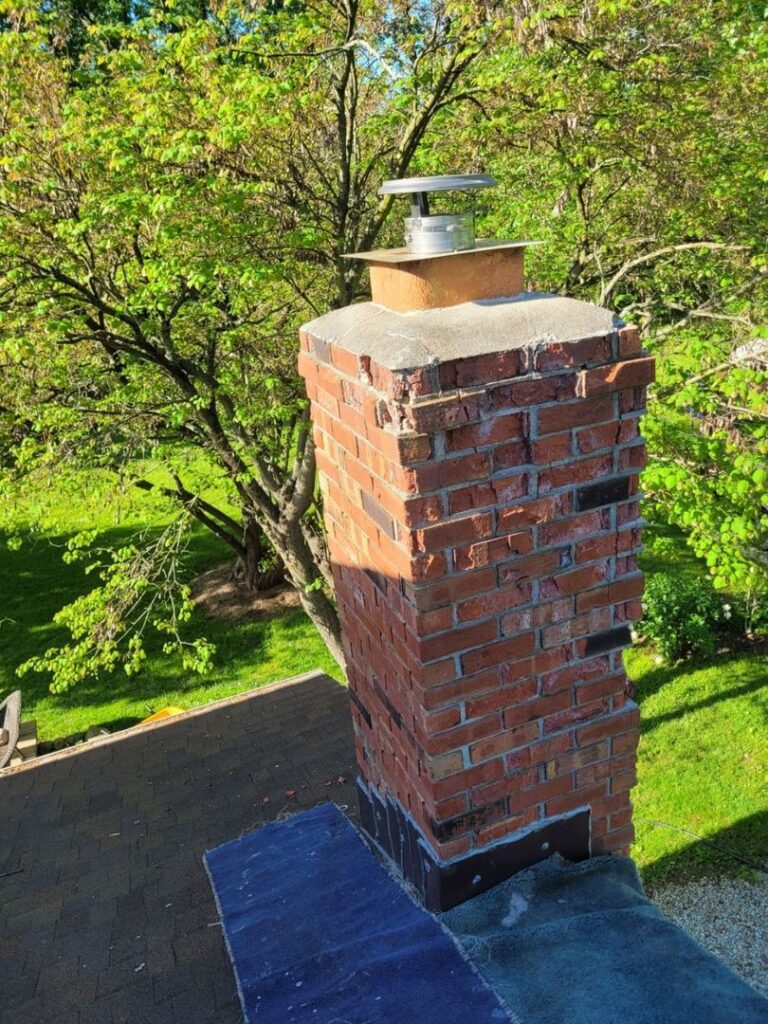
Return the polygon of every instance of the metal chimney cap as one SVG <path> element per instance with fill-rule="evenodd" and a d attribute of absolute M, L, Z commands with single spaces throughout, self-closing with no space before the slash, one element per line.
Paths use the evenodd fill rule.
<path fill-rule="evenodd" d="M 385 181 L 379 190 L 379 194 L 403 194 L 492 187 L 497 184 L 496 180 L 489 175 L 455 174 L 447 175 L 425 176 L 391 180 Z"/>

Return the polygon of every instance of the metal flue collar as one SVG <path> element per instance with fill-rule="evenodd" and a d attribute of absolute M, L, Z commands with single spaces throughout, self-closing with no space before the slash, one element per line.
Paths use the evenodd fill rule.
<path fill-rule="evenodd" d="M 466 190 L 490 187 L 496 184 L 495 178 L 485 175 L 458 174 L 408 178 L 385 181 L 380 190 L 380 194 L 409 195 L 411 202 L 411 216 L 405 220 L 405 238 L 407 251 L 414 254 L 429 255 L 467 250 L 475 247 L 474 213 L 471 209 L 462 213 L 430 215 L 428 193 L 455 190 Z"/>

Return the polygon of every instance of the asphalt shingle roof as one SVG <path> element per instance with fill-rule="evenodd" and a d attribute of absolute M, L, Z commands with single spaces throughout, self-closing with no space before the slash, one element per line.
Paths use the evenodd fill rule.
<path fill-rule="evenodd" d="M 204 851 L 277 817 L 332 799 L 356 815 L 354 753 L 346 690 L 328 676 L 316 673 L 198 709 L 161 723 L 132 730 L 2 773 L 0 784 L 0 1021 L 24 1024 L 243 1024 L 235 987 L 202 857 Z"/>

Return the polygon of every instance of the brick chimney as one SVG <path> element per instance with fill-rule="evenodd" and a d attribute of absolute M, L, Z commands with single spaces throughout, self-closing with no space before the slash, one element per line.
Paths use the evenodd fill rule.
<path fill-rule="evenodd" d="M 360 806 L 365 830 L 432 909 L 447 909 L 556 851 L 573 860 L 603 853 L 626 853 L 633 836 L 629 792 L 634 783 L 638 717 L 621 661 L 632 621 L 640 616 L 638 475 L 646 456 L 638 426 L 653 368 L 633 327 L 617 325 L 610 311 L 568 298 L 521 292 L 523 247 L 482 245 L 473 252 L 419 258 L 370 254 L 375 300 L 331 312 L 302 328 L 300 366 L 310 396 L 329 547 L 343 632 L 358 761 Z"/>

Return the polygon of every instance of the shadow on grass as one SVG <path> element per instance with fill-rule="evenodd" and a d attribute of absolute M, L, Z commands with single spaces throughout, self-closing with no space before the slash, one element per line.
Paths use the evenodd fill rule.
<path fill-rule="evenodd" d="M 712 706 L 731 699 L 768 690 L 768 666 L 762 677 L 738 686 L 727 688 L 696 701 L 682 704 L 671 711 L 652 716 L 643 716 L 641 710 L 641 733 L 644 734 L 663 724 L 677 719 L 686 714 Z M 680 668 L 657 673 L 653 672 L 646 674 L 638 688 L 637 694 L 642 710 L 642 700 L 654 693 L 675 676 L 680 674 Z M 728 662 L 721 659 L 716 665 L 722 672 L 725 679 L 728 675 Z M 692 664 L 692 670 L 710 667 L 715 663 L 711 662 Z M 730 659 L 735 662 L 741 659 L 737 655 Z M 765 713 L 768 720 L 768 708 Z M 660 675 L 660 682 L 655 678 Z"/>
<path fill-rule="evenodd" d="M 737 876 L 754 879 L 762 872 L 768 871 L 768 811 L 762 811 L 743 819 L 708 837 L 697 837 L 677 828 L 671 829 L 681 835 L 688 835 L 689 841 L 683 848 L 665 855 L 642 869 L 643 882 L 650 891 L 669 882 L 681 883 L 699 878 L 722 875 Z M 637 829 L 671 828 L 669 823 L 636 817 Z"/>
<path fill-rule="evenodd" d="M 178 659 L 164 656 L 161 650 L 166 638 L 150 629 L 145 637 L 148 666 L 139 676 L 128 677 L 121 670 L 95 680 L 86 680 L 65 693 L 51 696 L 48 674 L 31 673 L 19 679 L 15 672 L 19 665 L 48 648 L 68 641 L 70 633 L 51 620 L 62 607 L 99 584 L 95 575 L 86 575 L 88 560 L 68 565 L 62 559 L 69 535 L 29 538 L 19 550 L 10 550 L 0 534 L 0 596 L 2 600 L 0 619 L 0 691 L 21 687 L 26 705 L 33 705 L 45 698 L 63 709 L 87 706 L 108 696 L 111 700 L 126 697 L 146 703 L 147 715 L 154 709 L 154 700 L 168 691 L 195 690 L 206 678 L 181 670 Z M 234 671 L 246 655 L 251 660 L 264 649 L 273 627 L 271 618 L 234 624 L 209 618 L 197 610 L 185 628 L 188 639 L 202 634 L 217 645 L 216 667 L 219 672 Z M 204 531 L 194 531 L 185 558 L 184 577 L 191 580 L 195 575 L 228 559 L 229 549 Z M 304 612 L 280 609 L 280 640 L 289 643 L 306 627 Z M 96 542 L 99 547 L 115 547 L 129 543 L 136 535 L 135 529 L 117 528 L 100 533 Z M 120 718 L 103 725 L 119 728 Z"/>

